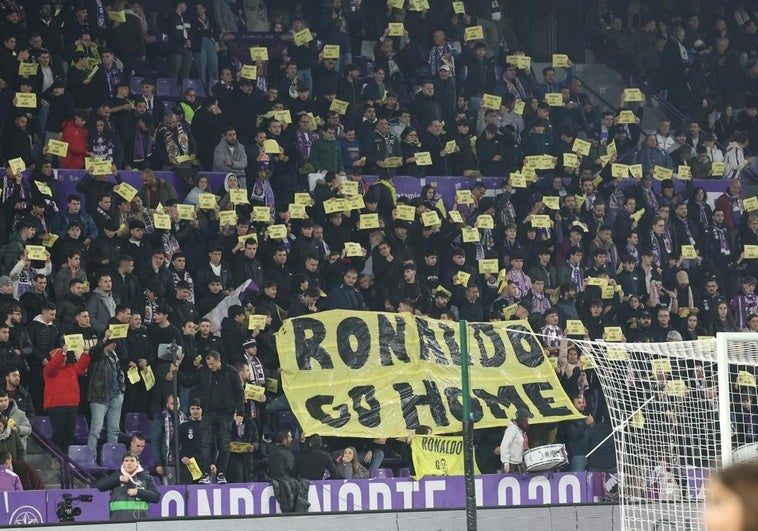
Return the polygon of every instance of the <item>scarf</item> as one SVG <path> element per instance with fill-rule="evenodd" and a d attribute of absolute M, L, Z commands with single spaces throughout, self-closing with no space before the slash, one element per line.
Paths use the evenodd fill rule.
<path fill-rule="evenodd" d="M 253 357 L 247 357 L 247 362 L 251 370 L 251 378 L 249 382 L 255 385 L 262 386 L 266 386 L 264 369 L 261 362 L 256 355 Z M 254 419 L 258 418 L 258 406 L 254 400 L 247 400 L 250 413 L 250 418 Z"/>
<path fill-rule="evenodd" d="M 144 132 L 138 124 L 135 127 L 133 157 L 134 162 L 143 162 L 152 156 L 153 142 L 153 138 L 151 134 Z"/>
<path fill-rule="evenodd" d="M 268 179 L 261 180 L 257 177 L 253 184 L 252 190 L 250 192 L 250 197 L 251 203 L 260 205 L 273 207 L 274 203 L 274 197 L 271 185 Z"/>
<path fill-rule="evenodd" d="M 310 131 L 297 130 L 296 135 L 296 149 L 305 159 L 309 158 L 311 149 L 314 139 Z"/>
<path fill-rule="evenodd" d="M 161 127 L 160 131 L 164 139 L 167 155 L 172 158 L 175 158 L 181 155 L 189 155 L 189 135 L 185 130 L 181 121 L 177 123 L 176 131 L 172 130 L 165 125 Z"/>
<path fill-rule="evenodd" d="M 124 475 L 129 477 L 131 482 L 134 483 L 133 478 L 140 473 L 144 471 L 144 470 L 139 462 L 138 461 L 136 470 L 131 474 L 127 473 L 122 463 L 120 470 L 120 475 L 124 477 Z"/>
<path fill-rule="evenodd" d="M 5 430 L 1 433 L 0 434 L 0 440 L 5 440 L 9 438 L 11 434 L 11 430 L 9 425 L 6 425 L 6 426 Z"/>
<path fill-rule="evenodd" d="M 174 427 L 174 417 L 173 412 L 165 411 L 163 413 L 163 425 L 164 429 L 163 434 L 163 442 L 167 450 L 166 455 L 166 463 L 169 465 L 174 464 L 173 453 Z M 179 414 L 179 424 L 188 421 L 184 413 L 180 411 Z"/>
<path fill-rule="evenodd" d="M 98 157 L 104 160 L 113 160 L 113 143 L 102 135 L 98 134 L 91 140 L 90 147 L 91 151 Z"/>
<path fill-rule="evenodd" d="M 727 194 L 730 201 L 732 212 L 732 218 L 734 226 L 738 226 L 740 223 L 743 211 L 743 206 L 742 199 L 738 196 L 734 196 Z"/>
<path fill-rule="evenodd" d="M 714 235 L 718 239 L 719 243 L 720 253 L 725 256 L 730 256 L 731 252 L 728 241 L 725 227 L 722 225 L 718 225 L 714 223 L 712 226 L 712 230 Z"/>
<path fill-rule="evenodd" d="M 533 297 L 532 298 L 532 313 L 536 313 L 542 315 L 546 311 L 552 307 L 548 299 L 544 293 L 536 293 L 532 290 Z M 549 345 L 552 346 L 558 346 L 556 345 Z"/>
<path fill-rule="evenodd" d="M 22 184 L 17 184 L 13 179 L 6 175 L 3 178 L 3 184 L 2 195 L 3 203 L 7 203 L 9 199 L 16 193 L 20 201 L 24 202 L 24 208 L 26 208 L 25 200 L 27 197 L 26 190 Z"/>
<path fill-rule="evenodd" d="M 576 289 L 577 293 L 580 293 L 581 291 L 583 276 L 581 268 L 579 265 L 575 265 L 569 260 L 567 263 L 571 269 L 571 280 L 574 285 Z"/>
<path fill-rule="evenodd" d="M 112 98 L 115 95 L 118 84 L 121 83 L 122 79 L 121 73 L 114 62 L 111 68 L 106 68 L 103 64 L 102 68 L 105 74 L 106 82 L 109 93 Z"/>

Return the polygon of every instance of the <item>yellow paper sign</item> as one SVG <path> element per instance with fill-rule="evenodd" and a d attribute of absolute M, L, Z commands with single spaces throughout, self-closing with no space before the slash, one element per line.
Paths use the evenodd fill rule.
<path fill-rule="evenodd" d="M 531 216 L 530 221 L 532 227 L 537 228 L 549 228 L 553 225 L 549 215 L 540 214 L 536 214 Z"/>
<path fill-rule="evenodd" d="M 745 245 L 744 248 L 744 258 L 747 259 L 758 259 L 758 245 Z"/>
<path fill-rule="evenodd" d="M 310 206 L 312 202 L 312 199 L 309 193 L 305 192 L 296 192 L 294 198 L 295 204 L 306 206 Z"/>
<path fill-rule="evenodd" d="M 156 213 L 153 214 L 153 218 L 154 224 L 156 229 L 167 230 L 171 230 L 171 223 L 170 216 L 167 214 Z"/>
<path fill-rule="evenodd" d="M 252 400 L 260 402 L 265 395 L 265 387 L 261 386 L 254 385 L 246 382 L 244 390 L 246 400 Z"/>
<path fill-rule="evenodd" d="M 684 165 L 679 165 L 677 169 L 677 173 L 673 176 L 680 180 L 691 180 L 692 178 L 691 167 Z"/>
<path fill-rule="evenodd" d="M 111 333 L 110 339 L 122 339 L 127 337 L 129 326 L 129 324 L 110 324 L 109 329 Z"/>
<path fill-rule="evenodd" d="M 266 327 L 267 316 L 260 314 L 252 314 L 248 316 L 248 330 L 254 330 L 256 329 L 261 330 Z"/>
<path fill-rule="evenodd" d="M 229 191 L 231 203 L 235 205 L 244 204 L 250 204 L 247 196 L 247 191 L 244 189 L 230 189 Z"/>
<path fill-rule="evenodd" d="M 673 170 L 656 165 L 654 167 L 653 175 L 654 179 L 658 180 L 662 180 L 671 179 L 673 174 Z"/>
<path fill-rule="evenodd" d="M 281 110 L 279 111 L 273 111 L 273 118 L 278 121 L 288 124 L 292 123 L 292 119 L 291 114 L 289 110 Z M 278 153 L 280 152 L 275 152 Z"/>
<path fill-rule="evenodd" d="M 113 190 L 120 196 L 124 199 L 129 202 L 136 196 L 138 192 L 136 188 L 125 182 L 123 182 L 114 186 Z"/>
<path fill-rule="evenodd" d="M 756 379 L 754 375 L 749 372 L 745 371 L 739 371 L 737 377 L 737 381 L 738 385 L 743 386 L 747 386 L 751 387 L 756 388 Z"/>
<path fill-rule="evenodd" d="M 192 159 L 191 158 L 189 154 L 183 154 L 175 157 L 176 164 L 180 165 L 188 162 Z"/>
<path fill-rule="evenodd" d="M 483 40 L 484 36 L 483 27 L 480 25 L 476 26 L 466 27 L 464 33 L 464 38 L 466 41 Z"/>
<path fill-rule="evenodd" d="M 449 140 L 445 145 L 445 152 L 446 154 L 450 154 L 455 153 L 456 148 L 457 146 L 455 140 Z"/>
<path fill-rule="evenodd" d="M 179 220 L 193 220 L 194 217 L 195 207 L 194 205 L 178 204 L 176 206 Z"/>
<path fill-rule="evenodd" d="M 758 195 L 753 197 L 747 198 L 743 200 L 743 204 L 745 211 L 750 212 L 758 210 Z"/>
<path fill-rule="evenodd" d="M 21 108 L 37 108 L 37 95 L 34 93 L 24 93 L 16 92 L 16 107 Z"/>
<path fill-rule="evenodd" d="M 135 365 L 127 370 L 127 377 L 130 383 L 133 385 L 140 381 L 140 376 L 138 367 Z"/>
<path fill-rule="evenodd" d="M 579 161 L 577 155 L 573 153 L 563 153 L 563 166 L 567 168 L 571 168 L 571 169 L 579 167 Z"/>
<path fill-rule="evenodd" d="M 517 188 L 526 188 L 527 186 L 526 178 L 524 174 L 514 172 L 510 174 L 510 183 L 512 187 Z"/>
<path fill-rule="evenodd" d="M 644 96 L 639 88 L 625 88 L 623 94 L 623 98 L 625 102 L 641 102 L 645 100 Z"/>
<path fill-rule="evenodd" d="M 483 259 L 478 261 L 478 269 L 480 274 L 494 274 L 496 275 L 499 271 L 499 262 L 497 258 L 490 259 Z"/>
<path fill-rule="evenodd" d="M 608 326 L 604 328 L 605 340 L 609 342 L 619 342 L 623 341 L 623 333 L 621 327 L 615 326 Z"/>
<path fill-rule="evenodd" d="M 681 245 L 681 257 L 684 259 L 697 259 L 697 254 L 694 245 Z"/>
<path fill-rule="evenodd" d="M 27 252 L 27 256 L 29 260 L 43 261 L 47 261 L 47 252 L 46 248 L 42 245 L 27 245 L 25 248 Z"/>
<path fill-rule="evenodd" d="M 565 333 L 568 335 L 585 336 L 585 328 L 581 320 L 567 320 L 566 323 Z"/>
<path fill-rule="evenodd" d="M 612 285 L 604 285 L 601 289 L 601 298 L 604 299 L 611 299 L 614 297 L 615 291 L 614 286 Z"/>
<path fill-rule="evenodd" d="M 365 208 L 365 204 L 363 196 L 359 195 L 356 195 L 345 198 L 345 210 L 359 210 Z"/>
<path fill-rule="evenodd" d="M 506 63 L 514 65 L 519 69 L 523 69 L 525 70 L 531 68 L 531 59 L 529 56 L 517 54 L 518 55 L 512 55 L 506 56 Z"/>
<path fill-rule="evenodd" d="M 637 119 L 633 112 L 629 110 L 622 110 L 618 117 L 618 124 L 636 124 Z"/>
<path fill-rule="evenodd" d="M 278 143 L 274 138 L 265 140 L 263 145 L 263 149 L 266 154 L 282 154 L 282 149 Z"/>
<path fill-rule="evenodd" d="M 67 155 L 69 144 L 65 142 L 53 139 L 49 139 L 47 146 L 47 154 L 53 155 L 61 157 L 65 157 Z"/>
<path fill-rule="evenodd" d="M 568 68 L 571 66 L 569 57 L 565 54 L 552 54 L 552 66 L 555 68 Z"/>
<path fill-rule="evenodd" d="M 635 164 L 631 165 L 628 165 L 628 169 L 630 174 L 636 179 L 641 179 L 643 175 L 643 171 L 642 166 L 641 164 Z"/>
<path fill-rule="evenodd" d="M 464 271 L 459 271 L 455 276 L 455 282 L 453 282 L 457 285 L 467 286 L 471 276 L 471 274 Z"/>
<path fill-rule="evenodd" d="M 46 184 L 42 182 L 38 181 L 35 180 L 34 183 L 42 195 L 45 195 L 49 197 L 52 197 L 52 191 L 50 187 Z"/>
<path fill-rule="evenodd" d="M 725 163 L 723 162 L 714 162 L 711 164 L 711 168 L 710 175 L 713 176 L 723 176 L 725 168 Z"/>
<path fill-rule="evenodd" d="M 345 211 L 347 208 L 344 198 L 333 198 L 323 202 L 323 207 L 326 214 L 332 214 L 332 213 Z"/>
<path fill-rule="evenodd" d="M 687 390 L 685 382 L 682 380 L 672 380 L 666 382 L 666 391 L 669 396 L 678 397 L 685 397 Z"/>
<path fill-rule="evenodd" d="M 437 211 L 430 211 L 422 213 L 422 222 L 425 227 L 430 227 L 441 224 L 441 222 Z"/>
<path fill-rule="evenodd" d="M 460 205 L 465 204 L 472 204 L 474 201 L 470 190 L 456 190 L 456 203 Z"/>
<path fill-rule="evenodd" d="M 627 165 L 618 163 L 612 163 L 612 167 L 611 169 L 612 173 L 612 177 L 617 178 L 627 178 L 629 173 L 629 169 Z"/>
<path fill-rule="evenodd" d="M 349 103 L 345 101 L 339 100 L 335 98 L 330 105 L 330 110 L 336 112 L 341 115 L 345 115 L 349 106 Z"/>
<path fill-rule="evenodd" d="M 97 159 L 93 161 L 90 171 L 94 176 L 110 175 L 113 173 L 112 168 L 113 161 L 107 160 L 101 160 Z"/>
<path fill-rule="evenodd" d="M 658 359 L 651 359 L 651 367 L 654 372 L 658 372 L 671 373 L 671 361 L 667 358 L 662 358 Z"/>
<path fill-rule="evenodd" d="M 14 175 L 22 172 L 26 170 L 26 166 L 24 160 L 21 158 L 15 158 L 8 161 L 8 165 Z"/>
<path fill-rule="evenodd" d="M 225 210 L 219 212 L 219 223 L 221 227 L 227 226 L 231 226 L 236 225 L 237 221 L 237 213 L 233 210 Z"/>
<path fill-rule="evenodd" d="M 274 393 L 277 393 L 279 389 L 279 380 L 275 378 L 266 377 L 266 387 L 267 391 Z"/>
<path fill-rule="evenodd" d="M 461 215 L 459 211 L 457 210 L 450 210 L 448 213 L 451 220 L 455 223 L 463 223 L 463 220 Z"/>
<path fill-rule="evenodd" d="M 36 76 L 38 69 L 38 63 L 19 62 L 18 75 L 21 76 Z"/>
<path fill-rule="evenodd" d="M 343 245 L 345 245 L 346 257 L 363 257 L 363 251 L 360 244 L 355 242 L 347 242 Z"/>
<path fill-rule="evenodd" d="M 494 228 L 494 221 L 491 215 L 487 214 L 483 214 L 476 217 L 475 227 L 482 229 L 486 229 L 493 230 Z"/>
<path fill-rule="evenodd" d="M 508 320 L 515 315 L 516 311 L 518 307 L 518 303 L 515 303 L 511 305 L 504 308 L 503 308 L 502 312 L 505 319 Z"/>
<path fill-rule="evenodd" d="M 500 110 L 502 102 L 502 97 L 484 93 L 482 99 L 481 106 L 485 108 L 485 109 L 489 109 Z"/>
<path fill-rule="evenodd" d="M 452 4 L 454 13 L 457 14 L 465 14 L 465 9 L 464 2 L 460 1 L 453 1 Z"/>
<path fill-rule="evenodd" d="M 606 154 L 608 157 L 612 157 L 617 155 L 617 148 L 615 142 L 615 140 L 613 140 L 607 144 L 606 150 Z"/>
<path fill-rule="evenodd" d="M 473 227 L 462 227 L 461 230 L 462 235 L 462 239 L 464 243 L 476 243 L 480 241 L 480 234 L 477 228 Z"/>
<path fill-rule="evenodd" d="M 286 225 L 282 224 L 275 224 L 277 225 L 272 225 L 267 228 L 267 231 L 270 239 L 285 239 L 287 236 L 287 229 Z"/>
<path fill-rule="evenodd" d="M 394 37 L 402 37 L 404 34 L 404 27 L 403 23 L 396 23 L 390 22 L 388 25 L 388 35 Z"/>
<path fill-rule="evenodd" d="M 69 351 L 83 351 L 85 346 L 83 334 L 71 334 L 69 335 L 64 335 L 65 350 Z"/>
<path fill-rule="evenodd" d="M 412 206 L 408 205 L 398 205 L 396 208 L 396 219 L 412 222 L 415 220 L 416 209 Z"/>
<path fill-rule="evenodd" d="M 342 181 L 340 184 L 340 191 L 343 195 L 350 196 L 356 196 L 359 194 L 358 187 L 358 181 L 351 181 Z"/>
<path fill-rule="evenodd" d="M 243 65 L 240 71 L 240 77 L 246 79 L 253 80 L 257 80 L 257 65 Z"/>
<path fill-rule="evenodd" d="M 591 146 L 591 142 L 587 141 L 577 138 L 576 137 L 572 146 L 572 151 L 581 155 L 585 156 L 589 156 Z"/>
<path fill-rule="evenodd" d="M 402 157 L 389 157 L 384 160 L 384 161 L 386 168 L 398 168 L 402 166 L 403 165 L 403 161 Z"/>
<path fill-rule="evenodd" d="M 328 59 L 339 59 L 340 55 L 340 45 L 325 45 L 323 48 L 323 58 Z"/>
<path fill-rule="evenodd" d="M 635 212 L 631 215 L 630 216 L 631 219 L 635 221 L 639 221 L 643 215 L 644 215 L 646 210 L 645 208 L 641 208 L 641 209 Z"/>
<path fill-rule="evenodd" d="M 198 208 L 203 209 L 215 209 L 217 203 L 217 199 L 215 195 L 211 193 L 199 193 L 198 196 Z"/>
<path fill-rule="evenodd" d="M 563 107 L 563 98 L 561 93 L 547 93 L 544 100 L 548 105 L 556 107 Z"/>
<path fill-rule="evenodd" d="M 430 4 L 429 6 L 428 0 L 409 0 L 409 11 L 415 11 L 419 12 L 430 9 Z"/>
<path fill-rule="evenodd" d="M 417 166 L 431 166 L 432 164 L 431 154 L 428 152 L 418 152 L 414 155 L 415 161 Z"/>
<path fill-rule="evenodd" d="M 250 55 L 252 60 L 256 62 L 260 61 L 261 62 L 268 61 L 268 51 L 266 47 L 251 47 L 249 51 L 250 51 Z"/>
<path fill-rule="evenodd" d="M 295 45 L 299 47 L 307 44 L 313 40 L 313 36 L 308 28 L 304 28 L 303 30 L 294 33 L 293 37 Z"/>
<path fill-rule="evenodd" d="M 109 19 L 114 22 L 125 23 L 126 21 L 126 15 L 124 10 L 115 11 L 108 10 L 107 14 Z"/>
<path fill-rule="evenodd" d="M 628 353 L 623 345 L 608 345 L 606 348 L 607 356 L 609 360 L 620 361 L 628 360 Z"/>
<path fill-rule="evenodd" d="M 305 205 L 298 205 L 291 202 L 288 206 L 288 211 L 292 219 L 306 219 L 307 215 L 306 214 Z"/>
<path fill-rule="evenodd" d="M 59 237 L 57 234 L 51 233 L 47 233 L 43 239 L 42 241 L 42 245 L 48 249 L 52 247 Z"/>
<path fill-rule="evenodd" d="M 380 226 L 378 214 L 374 213 L 369 214 L 361 214 L 359 218 L 359 229 L 363 230 L 379 228 Z"/>
<path fill-rule="evenodd" d="M 202 477 L 203 473 L 195 457 L 191 457 L 188 461 L 185 466 L 186 466 L 190 474 L 193 481 L 196 481 Z"/>
<path fill-rule="evenodd" d="M 514 103 L 513 112 L 518 115 L 523 115 L 523 114 L 525 107 L 525 102 L 521 100 L 519 100 Z"/>
<path fill-rule="evenodd" d="M 560 196 L 543 196 L 541 201 L 548 209 L 555 210 L 560 210 Z"/>

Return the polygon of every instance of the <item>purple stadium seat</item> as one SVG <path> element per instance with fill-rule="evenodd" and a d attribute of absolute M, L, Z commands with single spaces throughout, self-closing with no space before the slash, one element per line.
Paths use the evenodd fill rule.
<path fill-rule="evenodd" d="M 398 477 L 410 477 L 410 469 L 407 467 L 403 467 L 399 469 L 399 473 Z"/>
<path fill-rule="evenodd" d="M 134 95 L 141 95 L 142 93 L 141 85 L 143 77 L 134 76 L 130 78 L 130 92 Z"/>
<path fill-rule="evenodd" d="M 88 423 L 86 419 L 83 415 L 77 415 L 75 430 L 75 440 L 77 444 L 86 444 L 89 436 L 89 427 Z"/>
<path fill-rule="evenodd" d="M 182 89 L 182 95 L 189 88 L 193 88 L 195 91 L 198 98 L 205 98 L 207 95 L 206 89 L 202 81 L 198 79 L 184 79 Z"/>
<path fill-rule="evenodd" d="M 51 440 L 53 431 L 51 422 L 49 417 L 45 416 L 35 416 L 32 422 L 32 426 L 33 432 L 46 438 Z"/>
<path fill-rule="evenodd" d="M 82 468 L 93 474 L 99 474 L 108 472 L 109 468 L 98 466 L 90 449 L 87 445 L 70 445 L 68 449 L 68 457 Z"/>
<path fill-rule="evenodd" d="M 145 447 L 141 455 L 141 464 L 145 470 L 152 470 L 156 466 L 152 450 L 152 446 L 150 443 L 146 443 Z"/>
<path fill-rule="evenodd" d="M 392 469 L 384 468 L 379 468 L 372 473 L 371 477 L 374 478 L 393 478 L 394 476 Z"/>
<path fill-rule="evenodd" d="M 127 413 L 124 422 L 125 433 L 130 437 L 136 432 L 140 432 L 144 436 L 146 441 L 150 441 L 151 437 L 151 428 L 149 420 L 146 413 Z"/>
<path fill-rule="evenodd" d="M 104 443 L 101 448 L 100 457 L 101 466 L 108 468 L 110 470 L 116 470 L 120 469 L 123 456 L 126 452 L 126 446 L 121 443 Z"/>
<path fill-rule="evenodd" d="M 159 97 L 172 99 L 177 100 L 181 99 L 180 95 L 177 88 L 176 79 L 172 78 L 157 78 L 156 83 L 156 93 Z"/>

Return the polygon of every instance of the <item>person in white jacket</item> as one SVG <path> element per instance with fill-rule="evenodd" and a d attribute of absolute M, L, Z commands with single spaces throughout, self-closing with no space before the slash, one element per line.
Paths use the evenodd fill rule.
<path fill-rule="evenodd" d="M 728 146 L 724 158 L 724 169 L 723 178 L 729 180 L 739 178 L 740 172 L 745 165 L 745 161 L 744 150 L 747 146 L 749 142 L 749 138 L 748 133 L 742 132 L 737 132 Z"/>
<path fill-rule="evenodd" d="M 532 414 L 527 409 L 519 409 L 515 419 L 506 428 L 500 447 L 500 458 L 503 465 L 503 472 L 507 473 L 520 472 L 524 472 L 523 457 L 525 451 L 529 449 L 527 431 Z"/>

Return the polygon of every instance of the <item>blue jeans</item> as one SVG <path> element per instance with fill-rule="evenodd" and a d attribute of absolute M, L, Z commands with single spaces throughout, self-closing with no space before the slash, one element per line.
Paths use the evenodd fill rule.
<path fill-rule="evenodd" d="M 375 471 L 380 468 L 384 458 L 384 454 L 383 450 L 379 449 L 372 450 L 372 457 L 368 466 L 368 470 L 370 475 Z M 358 451 L 358 459 L 360 463 L 366 465 L 363 461 L 366 454 L 366 452 L 362 451 Z"/>
<path fill-rule="evenodd" d="M 219 71 L 219 67 L 218 54 L 211 39 L 204 37 L 201 42 L 201 48 L 199 52 L 195 53 L 195 65 L 197 72 L 197 77 L 205 83 L 206 90 L 209 94 L 211 88 L 210 81 L 218 79 Z"/>
<path fill-rule="evenodd" d="M 572 457 L 570 462 L 568 472 L 581 472 L 587 470 L 588 462 L 588 458 L 583 455 L 577 455 Z"/>
<path fill-rule="evenodd" d="M 88 441 L 88 445 L 92 452 L 93 456 L 97 456 L 97 446 L 100 435 L 105 423 L 107 431 L 107 443 L 118 443 L 119 427 L 124 394 L 120 393 L 111 399 L 109 403 L 105 404 L 95 403 L 90 403 L 91 415 L 91 423 Z"/>

